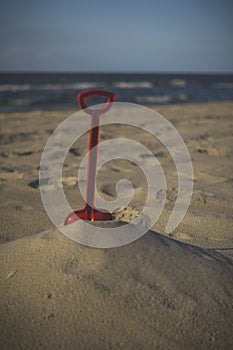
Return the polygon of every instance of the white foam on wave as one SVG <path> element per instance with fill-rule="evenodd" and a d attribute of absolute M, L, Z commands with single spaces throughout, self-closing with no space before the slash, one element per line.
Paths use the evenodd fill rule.
<path fill-rule="evenodd" d="M 139 103 L 167 103 L 171 101 L 171 96 L 167 95 L 163 95 L 165 96 L 140 96 L 136 97 L 136 101 Z"/>
<path fill-rule="evenodd" d="M 155 95 L 144 96 L 140 96 L 136 97 L 136 102 L 139 103 L 147 103 L 152 104 L 156 103 L 159 104 L 163 104 L 180 101 L 181 102 L 187 100 L 187 98 L 186 94 L 182 94 L 182 93 L 175 96 L 169 95 L 161 95 L 153 96 Z"/>
<path fill-rule="evenodd" d="M 150 82 L 146 81 L 131 82 L 121 81 L 122 82 L 118 82 L 114 83 L 114 87 L 120 88 L 123 89 L 131 89 L 136 88 L 134 89 L 141 88 L 152 88 L 153 86 L 154 85 Z"/>
<path fill-rule="evenodd" d="M 37 84 L 39 85 L 31 84 L 4 84 L 0 85 L 0 92 L 8 92 L 6 91 L 15 92 L 27 91 L 38 90 L 67 90 L 82 90 L 94 88 L 96 87 L 96 83 L 92 82 L 94 83 L 82 82 L 84 83 L 54 84 Z"/>
<path fill-rule="evenodd" d="M 9 91 L 13 92 L 18 91 L 27 91 L 31 89 L 31 84 L 3 84 L 1 85 L 0 86 L 0 92 Z"/>
<path fill-rule="evenodd" d="M 170 81 L 170 86 L 175 87 L 185 87 L 186 85 L 186 81 L 182 79 L 174 79 Z"/>

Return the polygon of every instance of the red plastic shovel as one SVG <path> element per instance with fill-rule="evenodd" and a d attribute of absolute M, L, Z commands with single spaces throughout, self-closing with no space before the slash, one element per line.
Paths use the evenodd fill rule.
<path fill-rule="evenodd" d="M 101 115 L 109 111 L 116 97 L 113 93 L 107 91 L 101 90 L 87 90 L 78 94 L 78 103 L 81 109 L 85 109 L 85 112 L 91 115 L 90 137 L 89 144 L 88 164 L 87 175 L 86 195 L 86 199 L 84 208 L 70 213 L 66 218 L 64 222 L 64 226 L 70 224 L 80 219 L 93 221 L 98 220 L 112 220 L 112 214 L 102 209 L 96 209 L 94 206 L 94 200 L 96 180 L 97 151 L 98 145 L 99 129 L 100 119 Z M 107 102 L 102 106 L 98 108 L 93 108 L 87 107 L 86 100 L 91 97 L 95 97 L 96 96 L 103 97 L 107 97 Z"/>

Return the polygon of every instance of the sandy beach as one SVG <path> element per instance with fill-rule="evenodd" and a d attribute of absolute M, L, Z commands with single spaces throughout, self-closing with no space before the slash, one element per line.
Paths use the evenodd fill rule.
<path fill-rule="evenodd" d="M 38 170 L 42 153 L 49 136 L 60 123 L 76 110 L 0 113 L 1 126 L 0 131 L 1 152 L 0 179 L 1 202 L 0 245 L 0 345 L 1 350 L 18 349 L 172 349 L 233 349 L 233 231 L 232 206 L 233 191 L 232 164 L 233 102 L 210 102 L 204 103 L 150 106 L 163 115 L 176 127 L 186 144 L 191 156 L 194 172 L 194 189 L 190 207 L 181 224 L 170 234 L 165 234 L 165 228 L 177 196 L 177 173 L 171 157 L 161 143 L 154 143 L 142 133 L 126 127 L 119 128 L 107 126 L 102 129 L 100 140 L 123 136 L 134 139 L 150 148 L 161 163 L 168 183 L 165 208 L 157 223 L 140 239 L 123 247 L 108 249 L 96 249 L 83 246 L 66 238 L 51 223 L 45 211 L 40 198 Z M 116 215 L 117 220 L 131 221 L 143 208 L 145 189 L 145 180 L 142 173 L 124 159 L 106 163 L 97 181 L 97 188 L 105 200 L 112 200 L 115 195 L 115 185 L 121 178 L 132 179 L 135 191 L 132 203 Z M 68 201 L 74 209 L 84 207 L 77 183 L 77 170 L 87 150 L 88 135 L 84 135 L 71 149 L 66 159 L 63 171 L 63 184 Z"/>

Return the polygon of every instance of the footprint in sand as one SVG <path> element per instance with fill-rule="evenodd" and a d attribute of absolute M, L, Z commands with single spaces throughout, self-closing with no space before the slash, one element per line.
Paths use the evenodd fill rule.
<path fill-rule="evenodd" d="M 63 177 L 62 180 L 63 184 L 70 187 L 75 186 L 76 186 L 78 181 L 77 177 L 71 176 L 67 176 L 69 177 Z"/>
<path fill-rule="evenodd" d="M 49 179 L 47 178 L 43 179 L 42 178 L 40 182 L 39 179 L 34 180 L 28 183 L 28 186 L 34 189 L 38 189 L 40 185 L 41 186 L 43 187 L 43 190 L 48 190 L 53 188 L 54 186 L 51 184 L 49 184 Z M 68 176 L 62 178 L 63 185 L 70 187 L 76 186 L 78 181 L 77 177 L 72 176 Z"/>
<path fill-rule="evenodd" d="M 200 154 L 214 156 L 218 156 L 222 153 L 214 147 L 210 146 L 206 146 L 208 147 L 198 147 L 196 148 L 196 152 Z"/>
<path fill-rule="evenodd" d="M 81 156 L 81 153 L 79 148 L 70 148 L 69 153 L 71 153 L 73 155 L 78 157 Z"/>
<path fill-rule="evenodd" d="M 37 189 L 39 186 L 39 179 L 35 179 L 37 180 L 34 180 L 29 183 L 28 182 L 28 186 L 30 186 L 32 188 Z"/>
<path fill-rule="evenodd" d="M 0 134 L 0 144 L 11 144 L 13 143 L 28 140 L 26 141 L 33 140 L 34 140 L 36 135 L 38 135 L 38 132 L 34 131 L 36 132 L 29 132 L 27 133 L 23 132 L 12 134 Z"/>
<path fill-rule="evenodd" d="M 13 156 L 13 152 L 8 151 L 4 151 L 0 153 L 0 156 L 3 158 L 9 158 Z"/>
<path fill-rule="evenodd" d="M 191 205 L 195 205 L 206 204 L 209 198 L 215 197 L 213 196 L 215 195 L 210 192 L 204 192 L 200 190 L 194 190 L 192 194 L 191 203 Z M 175 202 L 178 196 L 178 189 L 177 187 L 173 187 L 173 188 L 167 191 L 166 197 L 166 201 L 169 202 Z"/>
<path fill-rule="evenodd" d="M 221 183 L 227 180 L 227 178 L 225 177 L 213 175 L 209 173 L 201 172 L 198 175 L 198 179 L 204 181 L 202 182 L 207 182 L 209 184 L 214 184 Z"/>
<path fill-rule="evenodd" d="M 0 175 L 0 180 L 3 181 L 13 180 L 23 178 L 24 174 L 14 170 L 15 169 L 9 168 L 1 168 Z"/>
<path fill-rule="evenodd" d="M 54 189 L 54 185 L 49 183 L 49 179 L 48 178 L 44 178 L 39 181 L 39 179 L 36 179 L 28 183 L 28 186 L 34 189 L 38 189 L 41 186 L 44 191 Z"/>
<path fill-rule="evenodd" d="M 27 156 L 31 155 L 35 153 L 35 151 L 14 151 L 13 154 L 17 156 L 21 156 L 19 157 L 23 156 Z"/>

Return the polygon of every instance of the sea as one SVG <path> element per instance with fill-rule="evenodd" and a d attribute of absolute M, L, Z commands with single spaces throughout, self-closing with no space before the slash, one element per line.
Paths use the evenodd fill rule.
<path fill-rule="evenodd" d="M 116 101 L 121 102 L 129 102 L 144 105 L 154 105 L 184 103 L 190 103 L 214 101 L 233 101 L 233 74 L 180 74 L 132 73 L 42 73 L 0 73 L 0 112 L 5 112 L 35 110 L 53 110 L 72 108 L 78 108 L 77 103 L 77 94 L 82 91 L 88 89 L 103 89 L 116 93 Z"/>

